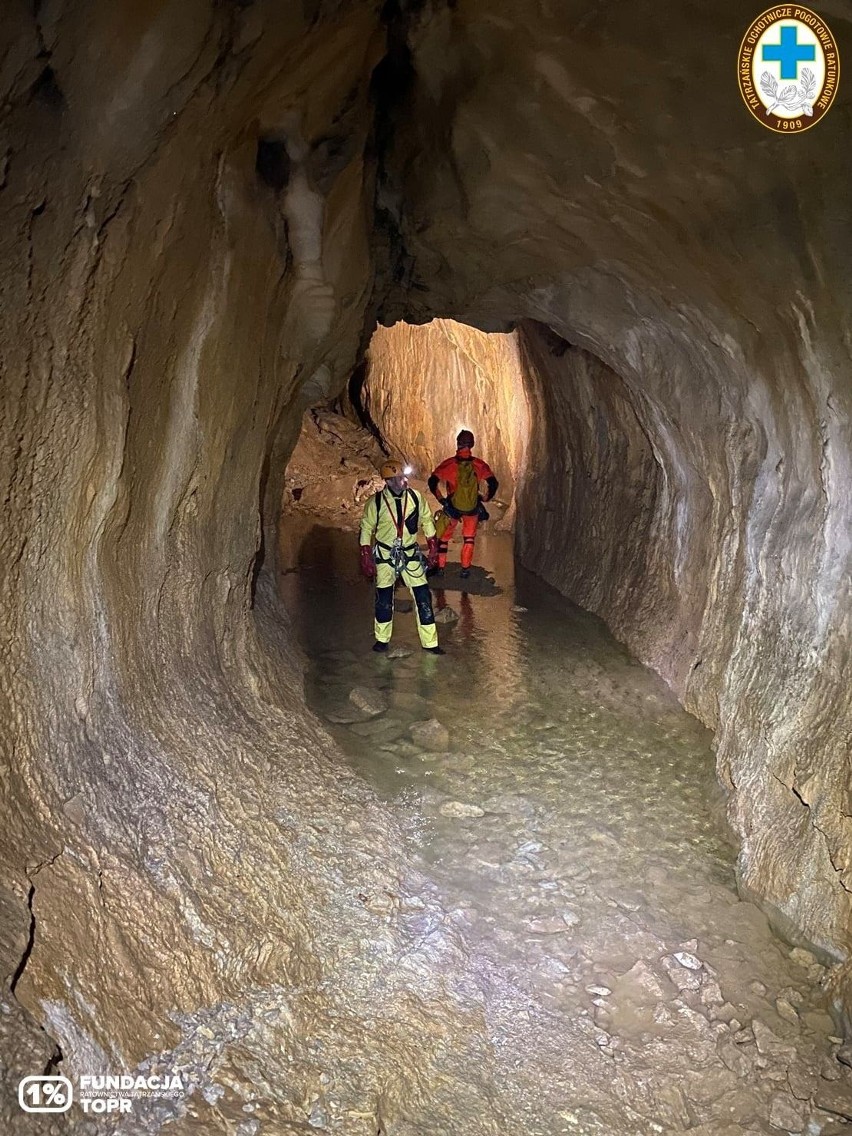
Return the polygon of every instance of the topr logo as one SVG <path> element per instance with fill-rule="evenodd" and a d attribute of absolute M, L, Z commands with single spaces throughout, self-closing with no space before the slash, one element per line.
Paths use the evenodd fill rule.
<path fill-rule="evenodd" d="M 738 69 L 739 88 L 749 111 L 762 125 L 775 132 L 786 134 L 797 133 L 811 128 L 826 114 L 836 95 L 839 78 L 839 54 L 834 36 L 822 18 L 808 8 L 792 5 L 778 5 L 763 12 L 748 28 L 740 46 Z"/>

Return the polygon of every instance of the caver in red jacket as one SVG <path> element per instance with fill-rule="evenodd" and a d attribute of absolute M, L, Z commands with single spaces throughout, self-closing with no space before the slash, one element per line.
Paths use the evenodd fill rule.
<path fill-rule="evenodd" d="M 441 533 L 439 525 L 438 566 L 441 571 L 446 564 L 448 546 L 459 520 L 462 524 L 463 546 L 461 555 L 462 575 L 467 576 L 473 559 L 475 536 L 480 517 L 481 507 L 479 501 L 473 511 L 460 514 L 449 500 L 457 488 L 459 461 L 471 461 L 478 480 L 487 482 L 487 501 L 492 499 L 498 487 L 497 479 L 486 462 L 471 453 L 475 439 L 470 431 L 462 430 L 457 438 L 457 454 L 440 463 L 433 472 L 428 481 L 429 489 L 446 511 L 449 518 Z M 438 491 L 440 481 L 445 483 L 446 493 L 443 497 Z"/>

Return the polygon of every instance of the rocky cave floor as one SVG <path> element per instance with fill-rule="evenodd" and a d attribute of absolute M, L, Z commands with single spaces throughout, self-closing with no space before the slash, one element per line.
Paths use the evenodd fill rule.
<path fill-rule="evenodd" d="M 837 1034 L 820 981 L 825 971 L 811 953 L 782 943 L 757 907 L 738 898 L 734 877 L 735 849 L 715 775 L 710 734 L 682 709 L 659 678 L 630 657 L 601 624 L 524 571 L 514 569 L 510 535 L 485 531 L 479 538 L 474 573 L 463 583 L 451 563 L 443 580 L 432 580 L 445 658 L 426 655 L 418 647 L 407 591 L 399 590 L 391 656 L 371 654 L 372 589 L 359 578 L 351 513 L 342 520 L 347 532 L 303 511 L 284 516 L 281 592 L 309 662 L 306 695 L 358 771 L 402 815 L 413 848 L 437 891 L 406 899 L 406 914 L 420 920 L 421 944 L 433 943 L 438 965 L 449 921 L 463 942 L 471 990 L 481 997 L 495 1099 L 518 1133 L 589 1133 L 838 1133 L 852 1130 L 852 1053 Z M 394 918 L 394 898 L 389 896 L 385 918 Z"/>

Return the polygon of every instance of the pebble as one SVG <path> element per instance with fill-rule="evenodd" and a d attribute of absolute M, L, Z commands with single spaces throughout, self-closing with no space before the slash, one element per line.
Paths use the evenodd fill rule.
<path fill-rule="evenodd" d="M 790 957 L 793 962 L 804 968 L 811 982 L 815 982 L 819 980 L 824 971 L 823 967 L 811 952 L 802 948 L 794 948 L 790 953 Z"/>
<path fill-rule="evenodd" d="M 662 998 L 665 993 L 659 979 L 650 966 L 644 960 L 639 959 L 630 970 L 619 979 L 619 989 L 624 988 L 625 992 L 634 991 L 641 996 L 655 998 Z"/>
<path fill-rule="evenodd" d="M 819 1034 L 824 1034 L 828 1039 L 834 1032 L 834 1023 L 831 1017 L 826 1013 L 819 1011 L 808 1011 L 803 1014 L 803 1019 L 808 1028 Z"/>
<path fill-rule="evenodd" d="M 308 1124 L 312 1127 L 322 1129 L 327 1128 L 329 1119 L 326 1111 L 319 1102 L 315 1102 L 312 1108 L 308 1120 Z"/>
<path fill-rule="evenodd" d="M 448 624 L 459 620 L 459 614 L 451 607 L 447 606 L 435 612 L 435 620 L 436 624 Z"/>
<path fill-rule="evenodd" d="M 327 720 L 336 724 L 342 724 L 349 725 L 362 722 L 364 716 L 362 712 L 357 711 L 354 709 L 349 709 L 330 711 L 325 714 Z"/>
<path fill-rule="evenodd" d="M 724 999 L 719 985 L 714 980 L 702 982 L 700 997 L 701 1003 L 706 1006 L 714 1006 L 723 1003 Z"/>
<path fill-rule="evenodd" d="M 478 806 L 457 801 L 449 801 L 440 805 L 439 811 L 443 816 L 463 819 L 472 818 L 479 818 L 485 815 L 484 810 Z"/>
<path fill-rule="evenodd" d="M 529 919 L 525 920 L 526 924 L 531 931 L 540 934 L 552 934 L 565 932 L 567 928 L 565 923 L 561 918 L 551 917 L 553 918 Z"/>
<path fill-rule="evenodd" d="M 824 1057 L 820 1065 L 820 1077 L 825 1080 L 830 1081 L 835 1081 L 841 1078 L 842 1072 L 835 1060 L 828 1057 Z"/>
<path fill-rule="evenodd" d="M 795 947 L 790 950 L 790 956 L 791 960 L 802 966 L 807 968 L 815 965 L 817 961 L 814 955 L 809 951 L 803 948 Z"/>
<path fill-rule="evenodd" d="M 798 1006 L 802 1004 L 804 1000 L 802 993 L 798 990 L 792 987 L 786 987 L 781 990 L 779 996 L 783 998 L 794 1006 Z"/>
<path fill-rule="evenodd" d="M 798 1015 L 796 1010 L 789 1002 L 782 998 L 778 998 L 775 1003 L 776 1009 L 780 1017 L 789 1022 L 798 1025 L 799 1021 Z"/>
<path fill-rule="evenodd" d="M 349 726 L 352 732 L 362 737 L 370 738 L 377 745 L 384 741 L 390 741 L 402 734 L 405 728 L 404 723 L 396 719 L 391 718 L 373 719 Z"/>
<path fill-rule="evenodd" d="M 675 952 L 674 957 L 682 966 L 691 970 L 700 970 L 703 964 L 695 955 L 690 953 L 681 951 L 682 952 Z"/>
<path fill-rule="evenodd" d="M 795 1097 L 801 1100 L 809 1100 L 815 1091 L 818 1083 L 816 1073 L 809 1068 L 800 1068 L 792 1065 L 787 1071 L 787 1078 L 790 1089 Z"/>
<path fill-rule="evenodd" d="M 672 983 L 682 992 L 688 990 L 698 990 L 700 986 L 700 978 L 694 971 L 683 966 L 672 956 L 665 956 L 660 961 Z"/>
<path fill-rule="evenodd" d="M 618 906 L 627 911 L 634 912 L 641 910 L 645 904 L 645 899 L 642 893 L 625 891 L 615 896 L 615 899 Z"/>
<path fill-rule="evenodd" d="M 589 993 L 602 997 L 606 997 L 612 995 L 612 990 L 605 985 L 591 984 L 585 987 L 585 990 Z"/>
<path fill-rule="evenodd" d="M 753 1074 L 754 1064 L 753 1059 L 747 1050 L 736 1044 L 732 1038 L 728 1037 L 721 1039 L 717 1047 L 718 1056 L 726 1067 L 738 1077 L 744 1079 L 748 1078 Z"/>

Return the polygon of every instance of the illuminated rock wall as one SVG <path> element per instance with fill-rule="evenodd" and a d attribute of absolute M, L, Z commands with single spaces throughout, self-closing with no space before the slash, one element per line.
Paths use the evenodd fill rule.
<path fill-rule="evenodd" d="M 442 460 L 455 452 L 455 439 L 460 428 L 472 429 L 476 438 L 475 452 L 489 462 L 500 482 L 500 499 L 510 504 L 523 466 L 528 427 L 526 395 L 516 333 L 490 335 L 451 320 L 438 319 L 421 326 L 402 323 L 376 329 L 367 352 L 368 365 L 362 403 L 383 437 L 425 477 Z"/>

